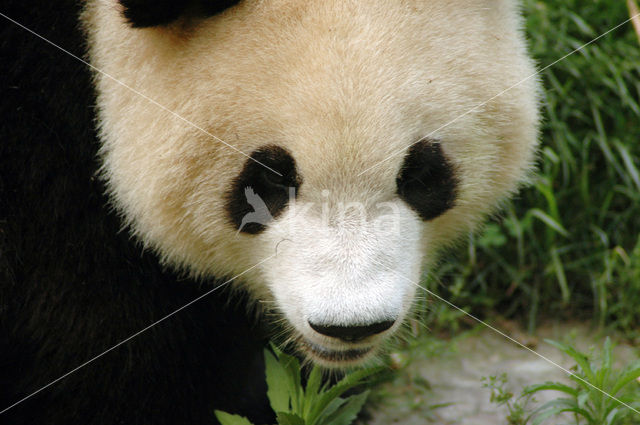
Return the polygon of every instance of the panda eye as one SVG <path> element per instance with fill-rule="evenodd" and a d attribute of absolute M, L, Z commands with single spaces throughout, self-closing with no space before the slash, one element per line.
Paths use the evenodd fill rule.
<path fill-rule="evenodd" d="M 226 208 L 229 219 L 240 232 L 251 234 L 257 234 L 264 230 L 270 219 L 278 216 L 285 208 L 292 193 L 297 195 L 297 190 L 302 182 L 296 170 L 295 162 L 291 154 L 284 148 L 274 145 L 267 145 L 253 152 L 238 176 L 233 179 L 231 188 L 226 192 Z"/>
<path fill-rule="evenodd" d="M 454 166 L 448 160 L 443 153 L 440 143 L 427 139 L 414 144 L 409 150 L 405 157 L 403 165 L 396 180 L 397 194 L 426 221 L 434 219 L 453 207 L 455 203 L 457 182 Z"/>
<path fill-rule="evenodd" d="M 288 189 L 288 184 L 290 184 L 291 180 L 290 176 L 281 174 L 277 174 L 273 171 L 266 168 L 262 168 L 261 172 L 264 182 L 273 186 Z"/>

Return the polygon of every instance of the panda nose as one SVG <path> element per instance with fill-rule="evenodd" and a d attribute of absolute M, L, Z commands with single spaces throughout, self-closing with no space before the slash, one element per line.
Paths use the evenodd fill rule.
<path fill-rule="evenodd" d="M 317 332 L 326 336 L 340 339 L 346 342 L 356 342 L 365 338 L 382 332 L 392 327 L 394 320 L 384 321 L 366 325 L 348 326 L 322 325 L 309 322 L 310 327 Z"/>

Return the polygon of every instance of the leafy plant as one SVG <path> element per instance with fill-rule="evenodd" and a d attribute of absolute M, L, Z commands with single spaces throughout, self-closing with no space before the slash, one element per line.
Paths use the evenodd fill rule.
<path fill-rule="evenodd" d="M 604 291 L 599 298 L 601 305 L 599 318 L 601 324 L 614 323 L 618 329 L 622 331 L 625 336 L 632 340 L 640 341 L 640 310 L 638 306 L 640 302 L 640 234 L 635 246 L 631 252 L 627 252 L 621 247 L 617 247 L 603 255 L 603 271 L 597 279 L 597 286 Z"/>
<path fill-rule="evenodd" d="M 577 364 L 575 375 L 569 377 L 574 381 L 575 385 L 571 386 L 556 382 L 549 382 L 528 387 L 523 391 L 523 395 L 531 395 L 543 391 L 552 390 L 562 392 L 565 397 L 555 399 L 543 405 L 533 413 L 532 425 L 542 424 L 546 419 L 563 412 L 569 412 L 574 414 L 578 424 L 583 420 L 590 425 L 628 425 L 640 423 L 640 390 L 637 386 L 636 380 L 640 377 L 640 359 L 628 365 L 622 370 L 614 370 L 611 339 L 607 338 L 605 342 L 600 365 L 590 361 L 587 355 L 578 351 L 569 345 L 558 342 L 546 340 L 551 344 L 572 358 Z"/>
<path fill-rule="evenodd" d="M 268 388 L 267 394 L 272 408 L 276 414 L 278 425 L 348 425 L 352 423 L 366 401 L 369 390 L 345 398 L 339 397 L 347 391 L 363 384 L 367 378 L 379 372 L 383 368 L 372 368 L 357 370 L 347 374 L 337 383 L 332 386 L 327 383 L 323 383 L 322 369 L 318 366 L 314 366 L 309 374 L 306 386 L 302 385 L 301 367 L 298 359 L 282 352 L 273 346 L 274 355 L 269 350 L 265 350 L 266 379 Z M 215 411 L 216 416 L 222 425 L 253 425 L 247 418 L 219 411 Z"/>
<path fill-rule="evenodd" d="M 541 425 L 551 417 L 564 413 L 573 414 L 576 424 L 599 425 L 640 425 L 640 385 L 636 382 L 640 377 L 640 359 L 619 370 L 613 368 L 612 342 L 607 337 L 599 365 L 589 360 L 589 356 L 566 344 L 549 340 L 545 340 L 572 358 L 577 363 L 570 378 L 575 385 L 569 385 L 559 382 L 547 382 L 526 387 L 518 398 L 503 388 L 507 382 L 506 375 L 490 377 L 484 385 L 492 390 L 491 401 L 508 407 L 509 413 L 507 418 L 512 425 Z M 530 413 L 528 406 L 534 395 L 544 391 L 557 391 L 564 395 L 544 404 Z"/>
<path fill-rule="evenodd" d="M 534 401 L 531 394 L 523 395 L 517 397 L 505 388 L 508 380 L 507 375 L 503 373 L 502 375 L 482 378 L 483 383 L 483 387 L 491 389 L 490 401 L 493 403 L 506 406 L 508 410 L 507 420 L 510 425 L 526 425 L 528 420 L 528 406 L 531 401 Z"/>

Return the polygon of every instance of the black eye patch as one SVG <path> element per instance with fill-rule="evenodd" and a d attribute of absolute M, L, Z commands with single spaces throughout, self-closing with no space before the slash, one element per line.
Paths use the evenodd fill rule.
<path fill-rule="evenodd" d="M 457 180 L 454 167 L 445 156 L 439 143 L 429 140 L 423 140 L 411 146 L 405 158 L 403 165 L 396 180 L 397 194 L 414 210 L 426 221 L 436 218 L 454 206 L 456 197 Z"/>
<path fill-rule="evenodd" d="M 237 177 L 233 179 L 232 186 L 226 194 L 226 208 L 228 217 L 236 228 L 243 233 L 256 234 L 264 230 L 269 220 L 276 217 L 283 211 L 287 204 L 291 193 L 296 194 L 302 181 L 296 170 L 295 161 L 289 152 L 284 148 L 274 145 L 267 145 L 253 152 L 250 159 L 245 162 L 243 169 Z M 265 166 L 277 171 L 279 175 L 270 170 Z"/>
<path fill-rule="evenodd" d="M 158 26 L 170 24 L 181 16 L 188 13 L 191 15 L 204 17 L 215 15 L 240 2 L 242 0 L 118 0 L 123 7 L 123 14 L 132 27 L 139 28 Z"/>

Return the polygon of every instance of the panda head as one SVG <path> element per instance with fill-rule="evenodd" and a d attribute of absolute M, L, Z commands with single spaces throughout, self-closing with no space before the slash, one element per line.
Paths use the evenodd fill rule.
<path fill-rule="evenodd" d="M 205 2 L 91 0 L 81 18 L 88 35 L 91 64 L 95 66 L 104 174 L 113 202 L 137 237 L 170 264 L 200 277 L 238 276 L 232 284 L 247 290 L 261 307 L 282 317 L 291 339 L 311 360 L 332 368 L 357 364 L 371 357 L 382 343 L 400 327 L 412 307 L 423 270 L 434 263 L 436 252 L 472 228 L 519 184 L 530 169 L 537 139 L 537 85 L 521 34 L 517 7 L 509 0 L 452 0 L 374 2 L 359 0 L 256 0 Z"/>

